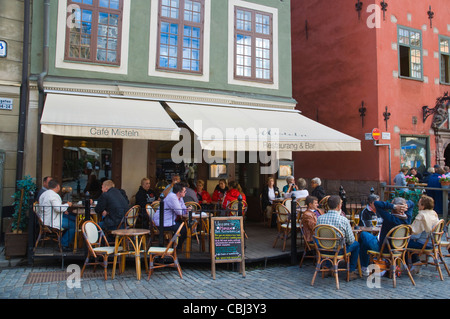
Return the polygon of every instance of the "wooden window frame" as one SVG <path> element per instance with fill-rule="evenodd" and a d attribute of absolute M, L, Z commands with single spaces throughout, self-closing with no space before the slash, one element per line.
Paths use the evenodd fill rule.
<path fill-rule="evenodd" d="M 123 0 L 119 0 L 119 9 L 115 9 L 100 7 L 99 2 L 101 0 L 94 0 L 92 5 L 76 2 L 71 0 L 67 0 L 68 9 L 71 6 L 77 6 L 82 10 L 92 10 L 91 34 L 90 47 L 91 55 L 90 59 L 77 58 L 69 56 L 70 48 L 70 27 L 66 23 L 66 35 L 64 59 L 65 61 L 74 62 L 82 62 L 100 65 L 116 66 L 120 66 L 121 62 L 122 29 L 123 17 Z M 116 62 L 113 62 L 97 60 L 98 40 L 99 12 L 118 15 L 116 54 Z M 67 12 L 66 21 L 69 21 L 74 12 Z M 80 46 L 81 48 L 81 41 Z"/>
<path fill-rule="evenodd" d="M 439 35 L 439 59 L 440 79 L 440 83 L 446 85 L 450 85 L 450 37 L 441 35 L 440 37 Z M 441 49 L 441 41 L 443 40 L 448 42 L 448 44 L 449 52 L 442 52 Z M 443 56 L 447 56 L 447 67 L 446 69 L 442 67 L 442 62 Z"/>
<path fill-rule="evenodd" d="M 205 5 L 205 0 L 191 0 L 194 2 L 199 2 L 201 6 L 200 21 L 199 23 L 192 21 L 187 21 L 184 19 L 185 5 L 185 0 L 179 0 L 179 9 L 178 19 L 162 16 L 162 0 L 158 0 L 158 23 L 156 63 L 155 69 L 161 71 L 167 71 L 180 73 L 197 74 L 203 74 L 203 57 L 204 37 Z M 177 62 L 177 68 L 164 67 L 160 66 L 161 34 L 161 24 L 164 22 L 171 24 L 178 24 Z M 183 69 L 184 29 L 185 26 L 200 28 L 199 53 L 199 71 Z"/>
<path fill-rule="evenodd" d="M 252 9 L 244 7 L 235 6 L 234 9 L 234 69 L 234 79 L 248 81 L 274 84 L 274 62 L 273 27 L 273 14 L 271 13 Z M 237 38 L 238 34 L 251 37 L 251 77 L 245 76 L 237 75 Z M 260 38 L 269 40 L 270 46 L 270 75 L 269 79 L 265 79 L 256 77 L 256 38 Z M 237 27 L 237 10 L 241 10 L 245 12 L 250 12 L 252 16 L 252 22 L 251 20 L 252 27 L 252 31 L 238 30 Z M 258 14 L 265 15 L 270 17 L 270 30 L 268 35 L 261 33 L 257 33 L 255 28 L 256 24 L 256 15 Z"/>
<path fill-rule="evenodd" d="M 423 81 L 424 77 L 423 53 L 423 36 L 421 30 L 407 27 L 403 26 L 398 26 L 397 31 L 398 54 L 399 76 L 401 78 L 416 80 Z M 411 42 L 411 37 L 409 37 L 409 44 L 400 43 L 400 30 L 405 30 L 409 32 L 414 32 L 420 34 L 420 46 L 412 45 Z M 413 69 L 412 66 L 412 50 L 420 50 L 420 69 L 421 77 L 416 77 L 412 76 Z M 409 58 L 409 64 L 408 68 L 409 72 L 409 76 L 403 75 L 402 76 L 401 59 L 401 55 L 402 47 L 408 48 Z"/>

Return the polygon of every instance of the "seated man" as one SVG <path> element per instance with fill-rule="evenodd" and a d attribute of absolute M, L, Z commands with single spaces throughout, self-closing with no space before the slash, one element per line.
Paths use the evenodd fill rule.
<path fill-rule="evenodd" d="M 339 229 L 342 233 L 345 239 L 346 245 L 346 251 L 351 253 L 350 258 L 350 263 L 349 267 L 350 271 L 349 280 L 353 280 L 359 277 L 359 275 L 356 271 L 356 268 L 358 260 L 360 245 L 355 239 L 349 220 L 345 217 L 340 214 L 342 205 L 342 199 L 337 195 L 331 195 L 328 200 L 328 205 L 329 209 L 328 212 L 322 215 L 317 218 L 317 225 L 325 224 L 333 226 Z"/>
<path fill-rule="evenodd" d="M 115 184 L 111 180 L 107 180 L 102 183 L 102 195 L 98 198 L 98 202 L 95 208 L 95 212 L 102 215 L 102 219 L 99 223 L 99 226 L 104 230 L 115 230 L 119 225 L 122 219 L 125 215 L 129 207 L 127 200 L 119 189 L 115 188 Z"/>
<path fill-rule="evenodd" d="M 66 251 L 70 250 L 69 246 L 75 235 L 75 228 L 76 226 L 75 217 L 67 212 L 68 207 L 72 206 L 71 201 L 63 205 L 60 195 L 59 196 L 60 186 L 56 180 L 52 179 L 48 183 L 48 189 L 39 197 L 39 204 L 42 208 L 42 213 L 41 217 L 43 224 L 58 229 L 64 229 L 61 239 L 61 245 L 63 250 Z"/>
<path fill-rule="evenodd" d="M 163 221 L 164 231 L 171 231 L 175 233 L 183 222 L 180 217 L 187 214 L 191 207 L 188 208 L 187 209 L 183 199 L 186 194 L 186 186 L 182 183 L 175 183 L 172 188 L 172 190 L 167 196 L 164 200 L 164 204 Z M 186 227 L 183 227 L 181 231 L 180 236 L 178 240 L 178 244 L 177 249 L 181 249 L 184 242 L 187 236 L 187 232 Z M 153 221 L 156 227 L 160 227 L 160 210 L 159 207 L 153 217 Z"/>
<path fill-rule="evenodd" d="M 145 177 L 141 181 L 141 185 L 138 191 L 135 196 L 136 201 L 136 205 L 140 205 L 140 218 L 142 222 L 142 227 L 148 230 L 149 226 L 149 220 L 148 215 L 146 211 L 146 205 L 153 203 L 156 199 L 156 194 L 151 188 L 151 184 L 150 179 Z"/>
<path fill-rule="evenodd" d="M 376 209 L 374 205 L 374 202 L 379 200 L 379 196 L 374 194 L 370 194 L 368 198 L 368 202 L 366 206 L 362 211 L 360 215 L 360 220 L 358 226 L 372 227 L 372 218 L 376 218 L 377 214 L 376 213 Z"/>
<path fill-rule="evenodd" d="M 367 269 L 369 262 L 369 256 L 367 252 L 368 250 L 379 251 L 388 232 L 393 228 L 399 225 L 411 223 L 412 212 L 414 204 L 411 200 L 406 201 L 404 198 L 399 197 L 392 199 L 392 203 L 387 202 L 375 201 L 374 205 L 376 209 L 376 213 L 384 220 L 380 232 L 379 241 L 376 236 L 368 232 L 361 232 L 359 238 L 361 247 L 360 252 L 360 260 L 362 272 L 366 276 L 370 275 Z M 393 211 L 391 213 L 387 210 Z"/>
<path fill-rule="evenodd" d="M 321 215 L 318 209 L 318 199 L 313 196 L 307 196 L 305 203 L 307 206 L 307 210 L 301 214 L 301 218 L 305 240 L 310 243 L 313 242 L 313 230 L 317 223 L 317 218 Z"/>

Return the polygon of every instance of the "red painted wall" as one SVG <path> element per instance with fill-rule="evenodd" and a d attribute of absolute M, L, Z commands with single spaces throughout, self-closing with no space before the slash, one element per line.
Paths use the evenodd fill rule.
<path fill-rule="evenodd" d="M 361 181 L 388 181 L 388 147 L 374 147 L 373 141 L 365 141 L 364 134 L 378 126 L 382 132 L 386 131 L 383 114 L 386 105 L 391 114 L 387 132 L 391 132 L 391 141 L 380 141 L 392 145 L 392 179 L 400 168 L 400 134 L 426 135 L 430 134 L 431 118 L 422 124 L 422 105 L 434 106 L 435 100 L 450 88 L 449 86 L 435 84 L 435 78 L 439 78 L 439 59 L 434 58 L 434 52 L 438 52 L 438 40 L 439 34 L 449 36 L 447 26 L 450 16 L 447 0 L 437 0 L 424 3 L 412 0 L 387 0 L 388 8 L 384 22 L 381 14 L 380 28 L 368 28 L 367 20 L 371 21 L 374 11 L 367 12 L 368 6 L 373 3 L 379 5 L 379 1 L 364 1 L 360 19 L 355 8 L 356 1 L 340 0 L 330 1 L 324 0 L 291 1 L 292 13 L 293 87 L 293 94 L 303 115 L 361 140 L 362 152 L 336 152 L 294 153 L 296 177 L 310 178 L 318 176 L 324 179 L 354 180 Z M 394 77 L 393 72 L 398 70 L 398 50 L 393 50 L 397 43 L 397 24 L 421 30 L 424 24 L 429 28 L 422 32 L 423 49 L 429 52 L 423 59 L 424 76 L 428 77 L 428 83 Z M 440 31 L 437 35 L 430 27 L 427 13 L 429 3 L 436 14 L 432 24 Z M 359 110 L 363 100 L 367 109 L 363 128 Z M 433 166 L 435 151 L 435 137 L 431 134 L 430 144 Z M 412 124 L 412 116 L 417 116 L 417 124 Z M 412 21 L 408 21 L 408 12 Z"/>

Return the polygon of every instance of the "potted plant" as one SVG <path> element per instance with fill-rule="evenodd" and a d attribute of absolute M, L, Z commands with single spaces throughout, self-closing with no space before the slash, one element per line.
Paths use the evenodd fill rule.
<path fill-rule="evenodd" d="M 445 175 L 441 175 L 440 177 L 439 175 L 439 181 L 440 183 L 442 188 L 448 188 L 450 185 L 450 177 L 449 177 Z"/>
<path fill-rule="evenodd" d="M 417 183 L 419 182 L 418 178 L 414 176 L 410 175 L 406 175 L 406 181 L 407 185 L 413 185 L 413 186 Z"/>
<path fill-rule="evenodd" d="M 36 189 L 36 185 L 30 176 L 25 176 L 25 179 L 17 181 L 17 190 L 13 197 L 14 199 L 13 205 L 14 207 L 13 221 L 11 227 L 11 232 L 5 233 L 5 257 L 18 256 L 22 256 L 26 255 L 28 235 L 25 231 L 26 231 L 28 224 L 28 211 L 33 199 L 32 197 Z"/>

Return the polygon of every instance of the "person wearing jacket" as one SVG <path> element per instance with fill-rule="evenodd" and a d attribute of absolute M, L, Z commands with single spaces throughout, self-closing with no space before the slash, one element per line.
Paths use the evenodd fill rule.
<path fill-rule="evenodd" d="M 52 179 L 48 183 L 48 188 L 39 198 L 39 204 L 41 208 L 39 214 L 42 220 L 43 224 L 58 229 L 64 229 L 61 239 L 61 246 L 64 251 L 68 251 L 70 250 L 69 246 L 72 242 L 75 235 L 76 222 L 75 221 L 75 216 L 67 212 L 68 208 L 72 206 L 71 202 L 62 205 L 62 200 L 59 194 L 60 190 L 60 185 L 56 180 Z"/>
<path fill-rule="evenodd" d="M 400 197 L 396 197 L 390 202 L 375 201 L 374 205 L 376 209 L 376 213 L 384 220 L 379 235 L 379 239 L 374 235 L 368 232 L 361 232 L 359 237 L 360 245 L 360 261 L 363 274 L 367 276 L 369 273 L 367 268 L 369 264 L 369 256 L 367 251 L 371 250 L 379 252 L 386 236 L 390 230 L 397 226 L 404 224 L 408 225 L 411 224 L 412 214 L 414 203 L 410 200 L 406 200 Z"/>
<path fill-rule="evenodd" d="M 210 195 L 204 188 L 204 181 L 202 180 L 198 180 L 197 183 L 196 194 L 200 205 L 201 204 L 211 204 L 212 200 Z"/>
<path fill-rule="evenodd" d="M 222 204 L 225 194 L 228 190 L 228 188 L 227 183 L 225 179 L 220 179 L 218 184 L 215 189 L 212 196 L 212 203 L 220 206 Z"/>
<path fill-rule="evenodd" d="M 226 209 L 228 204 L 233 201 L 238 199 L 239 195 L 241 195 L 243 201 L 246 201 L 246 197 L 242 190 L 241 186 L 237 182 L 233 181 L 229 183 L 229 189 L 226 193 L 223 202 L 222 206 L 225 210 Z"/>
<path fill-rule="evenodd" d="M 115 230 L 119 225 L 122 219 L 126 213 L 129 207 L 127 200 L 119 189 L 115 188 L 114 182 L 110 180 L 105 180 L 102 185 L 102 195 L 98 198 L 98 202 L 95 208 L 95 212 L 102 215 L 102 219 L 99 223 L 99 226 L 104 230 Z"/>
<path fill-rule="evenodd" d="M 149 227 L 149 219 L 148 215 L 146 211 L 146 205 L 153 203 L 156 199 L 156 194 L 151 188 L 151 182 L 149 178 L 146 177 L 141 180 L 141 185 L 138 191 L 135 196 L 136 204 L 140 206 L 140 213 L 139 213 L 142 223 L 143 228 L 148 229 Z"/>

